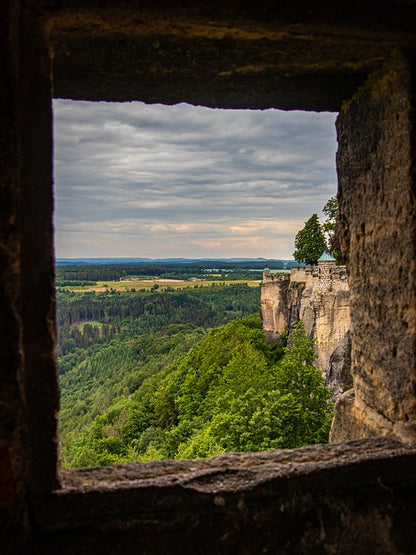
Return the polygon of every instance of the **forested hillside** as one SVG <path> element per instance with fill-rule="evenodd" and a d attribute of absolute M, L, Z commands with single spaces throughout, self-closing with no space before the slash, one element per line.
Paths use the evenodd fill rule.
<path fill-rule="evenodd" d="M 137 390 L 146 378 L 160 372 L 181 353 L 185 353 L 212 328 L 259 310 L 260 290 L 243 284 L 236 285 L 203 287 L 194 286 L 175 291 L 133 292 L 73 293 L 60 289 L 57 294 L 59 331 L 58 350 L 61 391 L 60 432 L 62 460 L 69 464 L 68 449 L 83 430 L 93 422 L 94 418 L 103 413 L 116 401 L 126 398 Z"/>
<path fill-rule="evenodd" d="M 240 283 L 226 286 L 194 287 L 172 291 L 74 293 L 58 290 L 59 352 L 61 393 L 61 455 L 64 466 L 76 467 L 158 459 L 206 457 L 229 451 L 256 451 L 277 448 L 291 448 L 327 440 L 332 414 L 328 390 L 324 387 L 322 375 L 313 365 L 315 356 L 312 343 L 301 326 L 297 329 L 292 347 L 287 349 L 284 337 L 272 346 L 265 339 L 259 319 L 260 290 Z"/>
<path fill-rule="evenodd" d="M 285 448 L 326 441 L 332 416 L 328 390 L 324 387 L 321 373 L 313 367 L 314 354 L 311 342 L 299 326 L 291 350 L 284 347 L 284 340 L 272 346 L 265 341 L 258 315 L 235 319 L 236 315 L 254 311 L 258 306 L 258 290 L 239 285 L 234 286 L 203 288 L 163 293 L 115 294 L 116 303 L 110 295 L 96 295 L 91 304 L 89 295 L 85 295 L 86 312 L 79 310 L 82 305 L 79 295 L 60 294 L 60 316 L 67 325 L 61 333 L 61 344 L 69 340 L 66 336 L 71 335 L 73 352 L 61 356 L 62 377 L 61 439 L 63 464 L 70 467 L 110 464 L 131 461 L 147 461 L 152 459 L 205 457 L 228 451 L 255 451 L 276 448 Z M 219 324 L 228 318 L 234 321 L 208 331 L 199 323 Z M 87 322 L 81 318 L 100 317 L 105 306 L 103 321 Z M 190 321 L 182 324 L 185 311 Z M 131 299 L 131 312 L 125 314 Z"/>

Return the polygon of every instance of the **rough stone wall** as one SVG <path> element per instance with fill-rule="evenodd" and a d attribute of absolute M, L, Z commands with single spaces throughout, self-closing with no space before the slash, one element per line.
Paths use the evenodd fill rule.
<path fill-rule="evenodd" d="M 318 288 L 320 290 L 324 291 L 328 290 L 333 291 L 349 291 L 348 276 L 345 266 L 337 266 L 333 263 L 328 263 L 324 262 L 314 266 L 303 266 L 291 268 L 290 277 L 290 281 L 293 283 L 303 283 L 308 287 Z M 266 280 L 279 279 L 279 275 L 274 275 L 270 273 L 266 275 Z"/>
<path fill-rule="evenodd" d="M 395 52 L 381 71 L 372 75 L 351 101 L 345 103 L 337 122 L 339 149 L 337 154 L 343 251 L 347 256 L 351 294 L 352 348 L 351 356 L 355 395 L 349 394 L 337 405 L 332 434 L 333 441 L 378 434 L 394 433 L 401 437 L 412 441 L 416 439 L 416 229 L 415 103 L 414 54 Z"/>
<path fill-rule="evenodd" d="M 308 335 L 315 340 L 315 351 L 317 355 L 316 367 L 332 378 L 327 384 L 333 390 L 334 398 L 338 398 L 341 389 L 345 391 L 345 384 L 341 384 L 342 377 L 346 376 L 346 384 L 350 384 L 345 360 L 337 365 L 345 365 L 343 370 L 329 372 L 331 358 L 338 348 L 336 359 L 349 347 L 350 312 L 348 284 L 347 279 L 339 279 L 339 275 L 346 278 L 345 269 L 336 269 L 335 279 L 329 279 L 326 275 L 323 285 L 321 280 L 318 267 L 293 269 L 290 276 L 266 273 L 263 277 L 261 296 L 261 312 L 263 329 L 267 337 L 273 342 L 287 328 L 290 336 L 301 319 Z"/>
<path fill-rule="evenodd" d="M 0 47 L 2 63 L 0 85 L 0 119 L 1 131 L 0 166 L 0 523 L 0 546 L 12 544 L 14 539 L 21 540 L 28 532 L 30 527 L 28 501 L 31 495 L 49 492 L 57 483 L 56 415 L 58 404 L 58 393 L 54 344 L 55 331 L 52 234 L 52 139 L 51 134 L 50 61 L 41 23 L 20 2 L 4 0 L 0 7 Z"/>
<path fill-rule="evenodd" d="M 23 326 L 23 343 L 25 367 L 25 384 L 27 411 L 29 418 L 28 448 L 30 455 L 29 477 L 31 492 L 38 494 L 46 492 L 57 485 L 57 419 L 59 407 L 59 388 L 55 346 L 56 332 L 53 229 L 52 110 L 51 90 L 52 86 L 49 47 L 40 21 L 31 13 L 26 11 L 21 24 L 21 42 L 20 51 L 21 75 L 19 121 L 21 132 L 21 150 L 25 153 L 21 165 L 21 178 L 22 188 L 18 218 L 21 234 L 21 315 Z M 41 410 L 38 400 L 42 399 Z"/>
<path fill-rule="evenodd" d="M 312 294 L 309 303 L 305 295 L 303 298 L 303 302 L 301 306 L 300 317 L 304 321 L 307 332 L 311 334 L 316 339 L 317 367 L 326 373 L 329 371 L 330 359 L 334 352 L 343 342 L 348 334 L 350 327 L 350 311 L 349 292 L 342 291 L 340 292 L 326 292 L 319 295 Z"/>
<path fill-rule="evenodd" d="M 250 2 L 237 0 L 188 1 L 111 0 L 99 1 L 60 0 L 58 9 L 51 10 L 47 21 L 53 50 L 55 93 L 58 97 L 89 100 L 161 102 L 171 104 L 183 101 L 217 107 L 263 109 L 269 107 L 286 109 L 339 110 L 344 99 L 350 98 L 369 73 L 378 68 L 391 50 L 413 38 L 412 21 L 416 21 L 416 7 L 407 0 L 362 0 L 351 8 L 350 3 L 316 0 L 312 3 L 299 0 L 287 0 Z M 35 3 L 52 4 L 50 0 Z"/>
<path fill-rule="evenodd" d="M 51 184 L 51 71 L 48 47 L 53 58 L 56 93 L 71 98 L 173 102 L 186 100 L 211 106 L 337 109 L 373 69 L 378 68 L 394 46 L 405 46 L 416 39 L 416 6 L 404 0 L 364 0 L 353 7 L 327 0 L 310 3 L 289 0 L 285 2 L 186 1 L 96 0 L 3 0 L 0 4 L 0 138 L 0 551 L 5 554 L 88 553 L 137 553 L 233 553 L 274 552 L 287 553 L 416 553 L 416 483 L 414 450 L 386 438 L 341 445 L 320 446 L 281 453 L 227 455 L 215 461 L 179 461 L 68 472 L 59 484 L 56 469 L 56 427 L 57 389 L 54 358 L 54 316 Z M 406 64 L 416 67 L 410 57 L 397 57 L 343 110 L 339 162 L 344 240 L 354 267 L 353 295 L 357 314 L 353 323 L 353 356 L 356 372 L 355 385 L 362 394 L 361 405 L 350 394 L 342 397 L 337 408 L 338 428 L 356 437 L 392 430 L 406 438 L 412 425 L 414 312 L 414 148 L 412 79 Z M 51 43 L 45 41 L 42 24 L 47 26 Z M 360 364 L 369 352 L 361 377 Z"/>
<path fill-rule="evenodd" d="M 17 121 L 19 106 L 18 94 L 19 62 L 18 57 L 20 8 L 15 2 L 1 2 L 0 9 L 0 46 L 2 54 L 2 77 L 0 81 L 0 182 L 0 436 L 0 523 L 0 544 L 4 531 L 11 536 L 24 533 L 26 515 L 25 498 L 27 494 L 27 476 L 26 457 L 27 424 L 25 416 L 25 395 L 23 381 L 22 323 L 19 315 L 20 293 L 20 256 L 21 240 L 16 215 L 18 210 L 21 185 L 19 149 L 20 145 L 19 129 Z"/>
<path fill-rule="evenodd" d="M 290 278 L 286 275 L 271 275 L 268 273 L 264 273 L 261 291 L 261 307 L 260 311 L 263 330 L 269 341 L 275 341 L 285 329 L 287 325 L 286 323 L 287 319 L 290 315 L 284 308 L 290 304 L 289 286 Z M 291 293 L 295 296 L 295 290 Z"/>
<path fill-rule="evenodd" d="M 350 370 L 351 364 L 351 335 L 349 330 L 344 336 L 343 340 L 333 352 L 330 357 L 329 362 L 329 369 L 326 375 L 326 382 L 332 391 L 332 399 L 335 400 L 339 399 L 342 394 L 353 387 L 353 382 Z"/>
<path fill-rule="evenodd" d="M 38 507 L 38 526 L 28 546 L 27 554 L 64 555 L 100 553 L 109 554 L 181 555 L 198 554 L 204 555 L 301 554 L 321 554 L 414 553 L 416 549 L 414 522 L 416 517 L 414 468 L 416 453 L 385 437 L 346 444 L 312 446 L 294 450 L 228 454 L 206 460 L 186 461 L 157 461 L 147 464 L 116 465 L 112 467 L 79 469 L 63 473 L 63 489 L 50 495 Z M 347 461 L 353 461 L 346 472 L 344 467 Z"/>

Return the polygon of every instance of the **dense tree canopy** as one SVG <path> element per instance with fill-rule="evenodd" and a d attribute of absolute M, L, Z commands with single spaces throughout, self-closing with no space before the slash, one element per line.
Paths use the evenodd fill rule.
<path fill-rule="evenodd" d="M 295 251 L 293 255 L 296 261 L 307 264 L 315 265 L 326 248 L 326 243 L 325 236 L 318 218 L 317 214 L 313 214 L 305 224 L 304 228 L 297 233 L 295 240 Z"/>
<path fill-rule="evenodd" d="M 215 285 L 208 287 L 193 286 L 182 290 L 164 291 L 77 293 L 58 291 L 57 298 L 58 302 L 57 313 L 59 326 L 58 347 L 61 393 L 60 428 L 61 451 L 63 460 L 67 460 L 68 447 L 86 427 L 118 400 L 125 398 L 138 389 L 147 378 L 162 371 L 180 354 L 186 352 L 212 328 L 257 311 L 260 303 L 260 288 L 238 283 L 227 286 Z"/>
<path fill-rule="evenodd" d="M 294 334 L 291 348 L 284 347 L 284 339 L 273 345 L 267 344 L 257 314 L 244 319 L 240 319 L 213 330 L 187 352 L 180 354 L 159 372 L 147 378 L 133 394 L 115 403 L 103 414 L 95 418 L 91 426 L 68 446 L 65 453 L 65 463 L 70 466 L 101 465 L 132 461 L 148 461 L 153 459 L 206 457 L 229 451 L 257 451 L 278 448 L 291 448 L 314 443 L 327 441 L 332 412 L 328 389 L 324 386 L 322 374 L 313 365 L 314 358 L 313 343 L 306 335 L 300 322 Z"/>

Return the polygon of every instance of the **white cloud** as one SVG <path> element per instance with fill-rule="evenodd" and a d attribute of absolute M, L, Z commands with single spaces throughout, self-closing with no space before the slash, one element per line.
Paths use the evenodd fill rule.
<path fill-rule="evenodd" d="M 214 110 L 181 104 L 173 106 L 76 102 L 58 100 L 54 102 L 55 136 L 56 256 L 200 256 L 200 248 L 217 249 L 217 256 L 234 256 L 237 249 L 257 252 L 256 256 L 291 257 L 294 235 L 312 213 L 320 211 L 326 200 L 336 192 L 334 115 L 297 112 L 227 110 Z"/>
<path fill-rule="evenodd" d="M 196 245 L 202 247 L 206 249 L 217 249 L 221 247 L 222 245 L 222 243 L 218 241 L 194 241 L 190 242 L 194 245 Z"/>

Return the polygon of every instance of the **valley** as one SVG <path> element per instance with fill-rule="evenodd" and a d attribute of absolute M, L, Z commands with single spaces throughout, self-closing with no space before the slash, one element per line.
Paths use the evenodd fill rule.
<path fill-rule="evenodd" d="M 57 271 L 58 358 L 61 392 L 60 429 L 60 454 L 63 467 L 96 466 L 127 462 L 161 459 L 207 457 L 230 451 L 257 451 L 278 448 L 287 448 L 327 441 L 332 414 L 332 405 L 320 371 L 315 369 L 313 343 L 300 326 L 291 348 L 287 347 L 285 333 L 273 345 L 266 340 L 260 319 L 260 279 L 254 279 L 262 270 L 251 268 L 186 268 L 182 265 L 174 268 L 147 269 L 139 275 L 131 269 L 116 267 L 65 268 Z M 98 279 L 105 274 L 113 279 Z"/>

